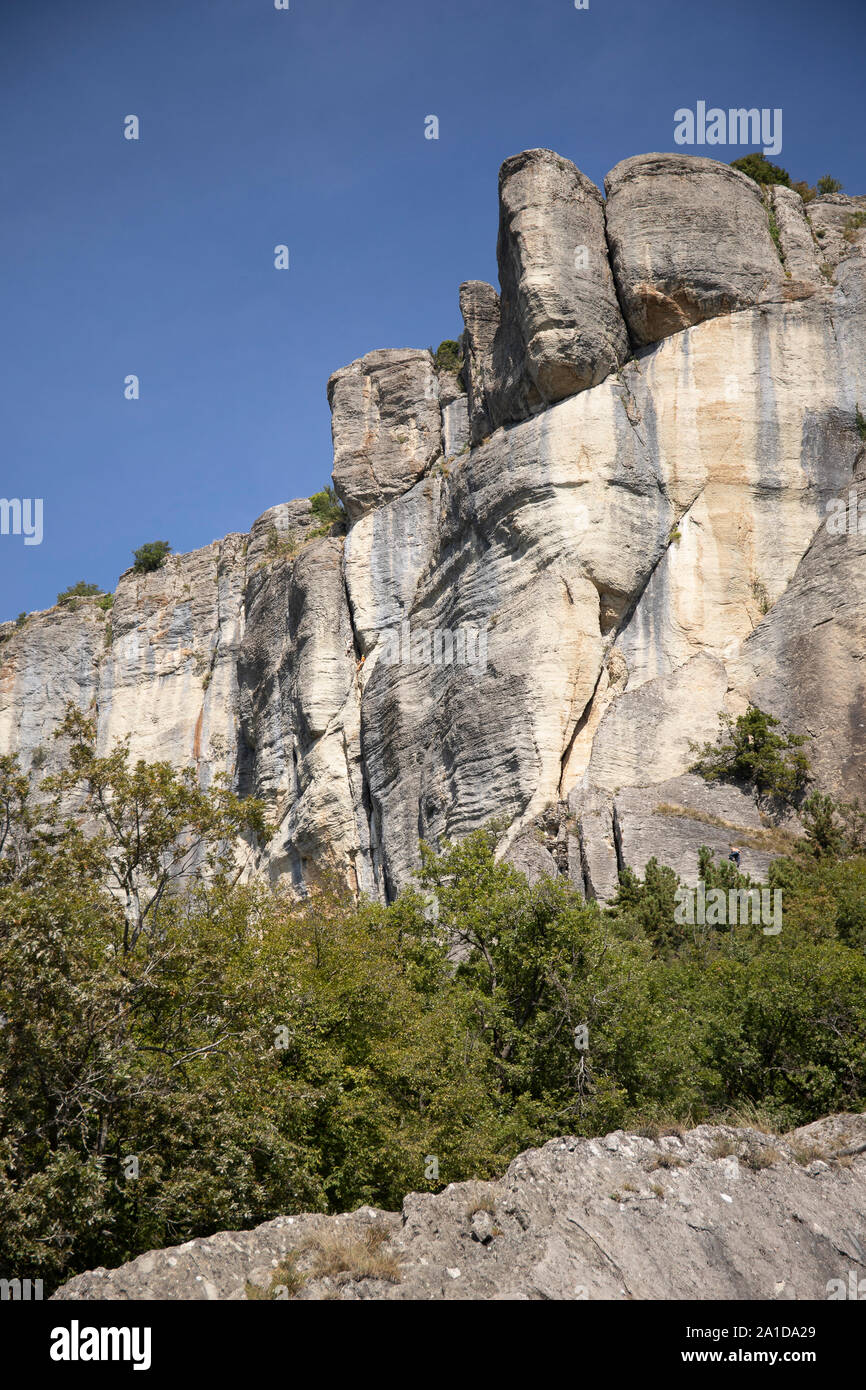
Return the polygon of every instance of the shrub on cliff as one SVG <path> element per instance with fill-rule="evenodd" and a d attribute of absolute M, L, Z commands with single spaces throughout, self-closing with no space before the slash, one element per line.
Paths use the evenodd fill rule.
<path fill-rule="evenodd" d="M 453 373 L 459 372 L 463 364 L 463 360 L 458 342 L 454 340 L 442 340 L 434 355 L 435 363 L 437 371 L 449 371 Z"/>
<path fill-rule="evenodd" d="M 772 163 L 760 152 L 754 152 L 730 162 L 732 167 L 742 172 L 760 184 L 767 185 L 776 184 L 791 187 L 791 180 L 788 171 L 781 167 Z"/>
<path fill-rule="evenodd" d="M 144 545 L 133 551 L 134 559 L 134 573 L 147 573 L 155 571 L 161 568 L 172 549 L 170 543 L 163 541 L 155 541 Z"/>
<path fill-rule="evenodd" d="M 310 510 L 321 524 L 312 534 L 327 534 L 336 522 L 345 522 L 346 514 L 333 487 L 329 485 L 322 490 L 312 495 L 310 499 Z"/>
<path fill-rule="evenodd" d="M 759 793 L 783 801 L 791 801 L 809 780 L 809 763 L 806 755 L 799 751 L 808 740 L 805 736 L 777 733 L 781 721 L 750 704 L 746 713 L 735 718 L 723 712 L 719 715 L 722 728 L 715 743 L 690 744 L 691 750 L 699 755 L 691 768 L 709 781 L 724 779 L 751 783 Z"/>
<path fill-rule="evenodd" d="M 78 598 L 98 597 L 102 592 L 100 586 L 83 581 L 79 581 L 57 595 L 57 601 L 59 605 L 77 606 L 75 602 Z"/>

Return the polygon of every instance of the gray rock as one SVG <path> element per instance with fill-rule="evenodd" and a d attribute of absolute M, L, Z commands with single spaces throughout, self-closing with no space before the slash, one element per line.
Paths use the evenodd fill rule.
<path fill-rule="evenodd" d="M 334 450 L 333 484 L 352 522 L 387 501 L 408 491 L 442 453 L 441 420 L 438 382 L 431 353 L 423 350 L 387 350 L 371 352 L 333 374 L 328 383 L 328 399 L 331 407 Z"/>
<path fill-rule="evenodd" d="M 74 1277 L 52 1296 L 56 1300 L 245 1299 L 249 1286 L 270 1289 L 278 1263 L 291 1256 L 301 1277 L 296 1292 L 284 1285 L 276 1297 L 382 1300 L 669 1300 L 673 1299 L 793 1301 L 828 1298 L 834 1278 L 847 1285 L 849 1269 L 861 1272 L 866 1226 L 866 1116 L 836 1115 L 781 1137 L 750 1129 L 703 1125 L 688 1132 L 669 1131 L 657 1138 L 618 1131 L 602 1139 L 559 1138 L 517 1156 L 499 1181 L 454 1183 L 437 1194 L 409 1194 L 399 1215 L 364 1207 L 352 1215 L 280 1217 L 248 1232 L 226 1232 L 141 1256 L 115 1270 L 100 1268 Z M 379 1278 L 367 1275 L 356 1253 L 371 1226 L 381 1231 Z M 340 1252 L 345 1269 L 337 1275 L 316 1274 L 317 1251 Z"/>
<path fill-rule="evenodd" d="M 814 235 L 819 259 L 829 273 L 825 278 L 832 279 L 832 273 L 845 261 L 855 256 L 862 257 L 866 254 L 866 197 L 851 197 L 841 194 L 832 194 L 815 199 L 806 205 L 806 213 Z"/>
<path fill-rule="evenodd" d="M 767 197 L 776 219 L 785 269 L 793 279 L 805 281 L 817 287 L 823 287 L 825 283 L 820 268 L 822 258 L 818 253 L 818 247 L 801 196 L 794 190 L 781 185 L 770 185 L 767 190 Z"/>
<path fill-rule="evenodd" d="M 717 859 L 727 859 L 732 844 L 741 850 L 740 871 L 764 883 L 773 858 L 792 850 L 795 837 L 787 838 L 780 828 L 763 819 L 753 795 L 733 785 L 707 782 L 695 774 L 689 774 L 649 787 L 624 789 L 614 797 L 614 821 L 620 859 L 642 877 L 650 857 L 674 869 L 684 883 L 694 887 L 698 881 L 698 856 L 700 848 L 707 845 Z"/>
<path fill-rule="evenodd" d="M 442 413 L 442 428 L 443 454 L 446 461 L 463 453 L 470 447 L 470 425 L 466 394 L 459 396 L 453 401 L 443 406 Z"/>
<path fill-rule="evenodd" d="M 860 447 L 860 458 L 849 488 L 839 496 L 834 523 L 847 529 L 841 534 L 830 531 L 831 514 L 825 519 L 787 589 L 744 645 L 731 667 L 732 679 L 751 701 L 781 719 L 786 728 L 808 734 L 812 740 L 807 750 L 818 785 L 845 800 L 862 799 L 866 778 L 866 674 L 863 669 L 863 654 L 866 649 L 866 448 Z"/>
<path fill-rule="evenodd" d="M 632 341 L 638 347 L 655 342 L 692 325 L 781 294 L 784 271 L 770 233 L 767 211 L 757 184 L 742 173 L 714 160 L 686 155 L 655 153 L 629 158 L 616 165 L 605 180 L 607 231 L 617 289 Z"/>
<path fill-rule="evenodd" d="M 499 178 L 500 210 L 498 256 L 501 291 L 501 320 L 493 348 L 494 388 L 489 400 L 492 421 L 497 425 L 525 418 L 529 413 L 602 382 L 628 355 L 628 341 L 608 261 L 602 197 L 596 187 L 574 164 L 549 150 L 529 150 L 504 161 Z"/>
<path fill-rule="evenodd" d="M 486 282 L 470 281 L 460 285 L 460 307 L 465 326 L 461 341 L 464 361 L 463 372 L 467 390 L 467 400 L 470 425 L 471 443 L 477 444 L 490 435 L 494 429 L 490 404 L 494 388 L 493 361 L 493 345 L 500 322 L 500 301 L 496 290 Z"/>
<path fill-rule="evenodd" d="M 568 803 L 578 825 L 580 861 L 586 899 L 608 901 L 615 896 L 619 879 L 620 860 L 615 829 L 613 793 L 599 788 L 580 785 L 572 789 Z"/>
<path fill-rule="evenodd" d="M 533 885 L 544 878 L 558 878 L 559 870 L 555 858 L 541 842 L 536 827 L 528 832 L 518 837 L 504 856 L 506 861 L 525 875 L 529 883 Z"/>

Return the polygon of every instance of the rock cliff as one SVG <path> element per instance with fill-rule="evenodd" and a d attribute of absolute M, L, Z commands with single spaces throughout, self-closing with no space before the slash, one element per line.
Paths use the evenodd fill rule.
<path fill-rule="evenodd" d="M 86 600 L 0 626 L 0 749 L 50 769 L 53 730 L 68 699 L 96 712 L 101 748 L 128 735 L 134 752 L 197 767 L 202 784 L 224 771 L 242 792 L 264 796 L 277 831 L 271 843 L 247 851 L 250 872 L 289 878 L 298 888 L 333 870 L 355 891 L 392 898 L 418 863 L 418 838 L 457 837 L 496 815 L 508 825 L 503 848 L 532 873 L 567 873 L 586 894 L 607 897 L 624 862 L 640 868 L 653 853 L 694 879 L 699 844 L 744 843 L 743 868 L 761 873 L 773 848 L 753 801 L 732 790 L 711 790 L 689 775 L 689 742 L 713 737 L 721 708 L 739 714 L 750 700 L 813 738 L 811 755 L 823 788 L 850 799 L 866 791 L 863 533 L 828 525 L 828 511 L 856 497 L 866 465 L 866 200 L 833 195 L 806 204 L 790 189 L 763 190 L 744 175 L 709 159 L 656 153 L 625 160 L 606 179 L 607 199 L 572 163 L 549 151 L 529 150 L 505 162 L 500 177 L 499 290 L 476 281 L 461 286 L 463 365 L 458 379 L 425 350 L 375 350 L 331 376 L 335 487 L 348 518 L 326 535 L 305 499 L 273 507 L 249 531 L 169 561 L 154 575 L 123 575 L 110 613 Z"/>
<path fill-rule="evenodd" d="M 560 1138 L 517 1156 L 499 1181 L 451 1184 L 440 1193 L 407 1195 L 401 1213 L 384 1213 L 367 1207 L 348 1215 L 280 1217 L 251 1231 L 223 1233 L 143 1255 L 112 1272 L 103 1268 L 76 1276 L 53 1295 L 55 1300 L 240 1299 L 267 1296 L 283 1299 L 442 1300 L 731 1299 L 781 1301 L 858 1297 L 866 1261 L 866 1117 L 842 1114 L 816 1122 L 781 1138 L 757 1130 L 705 1125 L 690 1131 L 666 1130 L 656 1136 L 618 1132 L 596 1139 Z"/>

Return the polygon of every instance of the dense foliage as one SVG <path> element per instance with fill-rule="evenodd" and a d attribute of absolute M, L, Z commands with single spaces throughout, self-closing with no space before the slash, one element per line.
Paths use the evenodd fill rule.
<path fill-rule="evenodd" d="M 749 926 L 676 928 L 672 917 L 677 875 L 651 860 L 642 879 L 627 872 L 611 911 L 584 902 L 562 881 L 534 885 L 496 857 L 493 827 L 435 854 L 425 848 L 418 884 L 389 907 L 360 903 L 326 886 L 305 902 L 242 881 L 237 843 L 268 833 L 259 803 L 238 800 L 221 784 L 206 792 L 166 764 L 133 764 L 124 745 L 98 758 L 90 721 L 71 711 L 60 731 L 65 769 L 36 789 L 8 757 L 0 769 L 0 1274 L 58 1282 L 79 1270 L 222 1228 L 245 1227 L 285 1211 L 346 1209 L 367 1202 L 393 1208 L 406 1192 L 497 1172 L 521 1149 L 560 1133 L 593 1134 L 622 1125 L 701 1120 L 759 1106 L 781 1128 L 866 1103 L 866 873 L 856 816 L 813 796 L 803 850 L 772 865 L 771 884 L 784 889 L 784 931 L 772 938 Z M 749 881 L 705 851 L 701 863 L 706 882 L 731 887 Z"/>
<path fill-rule="evenodd" d="M 320 523 L 320 533 L 327 533 L 335 522 L 345 522 L 346 516 L 342 506 L 333 487 L 329 485 L 310 497 L 310 510 Z"/>
<path fill-rule="evenodd" d="M 792 182 L 790 175 L 786 169 L 769 161 L 761 151 L 754 151 L 731 162 L 732 167 L 744 173 L 762 186 L 775 184 L 793 188 L 808 204 L 818 196 L 841 192 L 843 184 L 828 174 L 818 180 L 816 186 L 811 186 L 805 181 Z"/>
<path fill-rule="evenodd" d="M 750 705 L 745 714 L 735 717 L 724 712 L 720 714 L 721 729 L 716 741 L 699 746 L 692 744 L 692 751 L 698 755 L 691 768 L 710 781 L 726 779 L 752 784 L 759 794 L 783 801 L 792 801 L 809 780 L 810 771 L 807 755 L 799 751 L 808 741 L 805 736 L 779 732 L 780 720 Z"/>
<path fill-rule="evenodd" d="M 435 363 L 437 371 L 449 371 L 455 373 L 459 372 L 463 364 L 463 359 L 461 354 L 459 341 L 453 340 L 442 340 L 434 355 Z"/>
<path fill-rule="evenodd" d="M 57 604 L 75 606 L 74 601 L 79 598 L 87 598 L 99 596 L 102 592 L 99 586 L 85 581 L 80 581 L 69 586 L 57 595 Z"/>
<path fill-rule="evenodd" d="M 133 569 L 137 573 L 147 573 L 155 571 L 161 568 L 172 549 L 171 544 L 164 540 L 160 540 L 145 544 L 133 551 L 134 561 Z"/>

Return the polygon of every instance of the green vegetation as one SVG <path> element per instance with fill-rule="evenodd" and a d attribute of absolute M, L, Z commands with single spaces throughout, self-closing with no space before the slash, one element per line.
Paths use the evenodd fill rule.
<path fill-rule="evenodd" d="M 768 214 L 769 229 L 780 259 L 784 266 L 784 255 L 782 247 L 780 231 L 774 211 L 770 207 Z"/>
<path fill-rule="evenodd" d="M 153 572 L 161 568 L 172 549 L 171 544 L 163 540 L 144 544 L 138 549 L 133 551 L 134 559 L 134 571 L 139 574 Z"/>
<path fill-rule="evenodd" d="M 858 403 L 855 413 L 855 421 L 858 432 L 861 439 L 866 443 L 866 420 Z"/>
<path fill-rule="evenodd" d="M 847 241 L 852 243 L 856 240 L 857 232 L 866 225 L 866 210 L 861 209 L 845 217 L 846 218 L 843 230 L 843 235 Z"/>
<path fill-rule="evenodd" d="M 793 182 L 787 170 L 782 167 L 772 163 L 760 152 L 754 152 L 730 162 L 732 167 L 744 173 L 761 185 L 780 185 L 793 188 L 803 198 L 804 202 L 811 202 L 818 196 L 841 192 L 843 185 L 837 180 L 828 175 L 819 179 L 815 188 L 803 181 Z"/>
<path fill-rule="evenodd" d="M 329 485 L 322 490 L 314 494 L 310 499 L 311 512 L 319 520 L 320 525 L 308 533 L 310 537 L 328 534 L 335 523 L 346 524 L 346 514 L 340 501 L 333 487 Z"/>
<path fill-rule="evenodd" d="M 753 784 L 758 793 L 784 801 L 791 801 L 809 780 L 809 764 L 806 755 L 798 751 L 808 740 L 803 736 L 776 733 L 781 721 L 751 705 L 746 713 L 736 718 L 723 712 L 719 715 L 722 727 L 716 742 L 689 746 L 699 755 L 691 768 L 710 781 L 723 779 Z"/>
<path fill-rule="evenodd" d="M 449 371 L 455 373 L 459 372 L 463 364 L 463 360 L 458 342 L 454 340 L 443 340 L 433 355 L 437 371 Z"/>
<path fill-rule="evenodd" d="M 281 536 L 276 526 L 271 526 L 268 535 L 266 553 L 268 561 L 289 558 L 295 558 L 300 548 L 300 543 L 295 531 L 288 531 L 285 536 Z"/>
<path fill-rule="evenodd" d="M 75 600 L 82 598 L 90 598 L 99 596 L 102 591 L 98 585 L 79 581 L 57 595 L 57 603 L 61 605 L 69 605 L 74 609 L 77 605 Z"/>
<path fill-rule="evenodd" d="M 779 184 L 788 187 L 792 186 L 790 176 L 787 170 L 768 161 L 762 153 L 754 152 L 730 162 L 732 167 L 744 173 L 755 181 L 762 185 Z"/>
<path fill-rule="evenodd" d="M 36 784 L 8 756 L 0 762 L 0 1272 L 57 1283 L 80 1270 L 221 1229 L 246 1228 L 281 1213 L 348 1211 L 364 1203 L 395 1209 L 405 1192 L 498 1174 L 518 1151 L 558 1134 L 694 1123 L 752 1112 L 781 1130 L 866 1103 L 866 816 L 814 794 L 804 804 L 805 843 L 771 867 L 770 884 L 785 890 L 784 931 L 771 938 L 753 926 L 676 926 L 676 873 L 651 860 L 642 879 L 626 870 L 611 910 L 584 901 L 561 879 L 535 883 L 495 858 L 496 826 L 434 853 L 424 846 L 418 881 L 389 907 L 353 900 L 327 880 L 303 903 L 267 885 L 240 883 L 232 843 L 269 836 L 259 802 L 238 800 L 220 783 L 203 793 L 192 773 L 131 760 L 125 744 L 99 758 L 91 720 L 70 708 L 58 733 L 62 770 Z M 329 1270 L 339 1279 L 400 1276 L 375 1235 L 298 1248 L 259 1297 L 289 1297 L 313 1271 Z M 730 729 L 728 765 L 775 785 L 800 745 L 773 733 L 773 722 L 755 710 Z M 708 886 L 743 887 L 751 880 L 704 849 L 699 866 Z M 66 817 L 73 802 L 88 811 L 87 832 Z M 438 1156 L 438 1179 L 425 1177 L 428 1155 Z"/>

